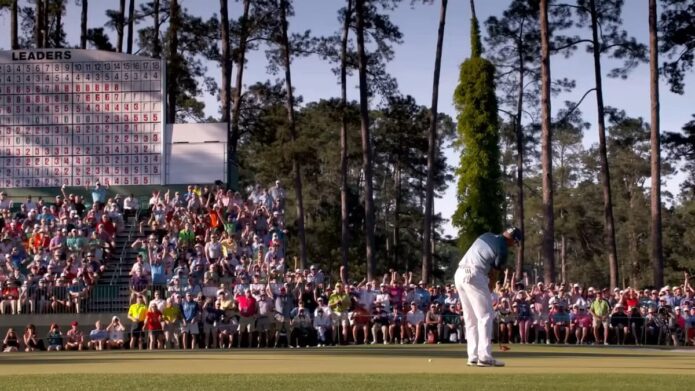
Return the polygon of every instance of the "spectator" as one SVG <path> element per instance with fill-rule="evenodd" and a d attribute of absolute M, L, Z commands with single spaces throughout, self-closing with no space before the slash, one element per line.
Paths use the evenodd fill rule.
<path fill-rule="evenodd" d="M 410 310 L 406 315 L 406 329 L 408 336 L 408 340 L 415 344 L 421 337 L 423 333 L 424 323 L 424 315 L 421 310 L 418 309 L 417 303 L 414 301 L 410 303 Z"/>
<path fill-rule="evenodd" d="M 246 289 L 243 295 L 236 295 L 236 301 L 238 305 L 240 317 L 239 323 L 240 343 L 245 341 L 245 336 L 248 336 L 248 346 L 250 346 L 252 342 L 252 335 L 255 330 L 255 323 L 257 312 L 257 306 L 256 299 L 253 297 L 251 289 Z"/>
<path fill-rule="evenodd" d="M 596 294 L 596 298 L 591 305 L 590 312 L 593 317 L 593 332 L 595 340 L 597 344 L 603 340 L 603 345 L 608 345 L 609 325 L 609 320 L 610 308 L 608 303 L 604 298 L 604 292 L 598 291 Z M 599 334 L 600 327 L 603 327 L 603 335 Z M 603 339 L 600 339 L 602 335 Z"/>
<path fill-rule="evenodd" d="M 106 199 L 106 190 L 110 187 L 108 182 L 105 183 L 105 187 L 101 185 L 100 181 L 96 181 L 95 185 L 91 192 L 92 200 L 93 204 L 97 206 L 100 210 L 104 207 Z"/>
<path fill-rule="evenodd" d="M 63 337 L 58 325 L 54 323 L 51 323 L 49 331 L 47 337 L 48 344 L 47 351 L 58 351 L 62 350 L 63 346 L 63 342 L 62 341 Z"/>
<path fill-rule="evenodd" d="M 158 307 L 157 302 L 151 301 L 145 316 L 144 328 L 148 333 L 149 345 L 148 343 L 149 350 L 162 349 L 164 344 L 162 320 L 162 314 Z"/>
<path fill-rule="evenodd" d="M 389 330 L 389 313 L 385 311 L 383 304 L 377 302 L 374 307 L 372 311 L 372 344 L 376 344 L 378 341 L 378 335 L 380 331 L 384 345 L 389 344 L 390 339 Z"/>
<path fill-rule="evenodd" d="M 17 335 L 13 328 L 9 328 L 3 340 L 2 351 L 5 352 L 19 352 L 19 340 Z"/>
<path fill-rule="evenodd" d="M 37 350 L 46 350 L 42 339 L 38 338 L 34 324 L 28 324 L 24 331 L 23 340 L 26 352 L 29 352 Z"/>
<path fill-rule="evenodd" d="M 320 347 L 327 346 L 332 338 L 332 320 L 329 313 L 327 313 L 322 307 L 318 307 L 316 311 L 313 322 L 314 329 L 316 333 L 317 337 L 317 346 Z"/>
<path fill-rule="evenodd" d="M 181 320 L 181 313 L 178 305 L 174 305 L 174 299 L 170 297 L 165 300 L 165 307 L 162 311 L 162 318 L 164 334 L 164 348 L 166 349 L 170 343 L 172 347 L 177 348 L 179 347 L 178 338 L 179 335 L 178 330 L 178 325 Z"/>
<path fill-rule="evenodd" d="M 144 298 L 141 294 L 136 297 L 136 302 L 130 306 L 128 313 L 128 318 L 131 322 L 131 328 L 130 349 L 133 350 L 137 346 L 139 350 L 142 350 L 144 337 L 143 332 L 144 323 L 146 318 L 147 308 L 145 304 Z"/>
<path fill-rule="evenodd" d="M 554 334 L 556 343 L 558 343 L 562 340 L 564 344 L 567 344 L 569 339 L 570 333 L 570 315 L 565 311 L 564 302 L 563 300 L 559 300 L 553 303 L 553 307 L 549 314 L 551 325 L 553 329 Z M 560 339 L 562 334 L 564 334 L 564 339 Z"/>
<path fill-rule="evenodd" d="M 70 323 L 71 329 L 67 331 L 66 335 L 65 350 L 77 350 L 82 351 L 84 346 L 84 336 L 82 332 L 78 327 L 78 321 L 74 321 Z"/>
<path fill-rule="evenodd" d="M 311 319 L 302 304 L 299 304 L 297 315 L 291 322 L 291 328 L 292 326 L 290 341 L 290 348 L 294 347 L 298 348 L 308 346 L 311 337 L 312 325 Z"/>
<path fill-rule="evenodd" d="M 611 315 L 610 322 L 610 327 L 614 334 L 616 338 L 616 344 L 624 345 L 626 339 L 630 332 L 629 321 L 629 316 L 625 313 L 623 304 L 620 302 L 618 302 L 615 307 Z"/>
<path fill-rule="evenodd" d="M 123 200 L 123 204 L 124 218 L 134 217 L 139 209 L 140 207 L 138 198 L 131 194 Z"/>
<path fill-rule="evenodd" d="M 334 336 L 337 332 L 339 327 L 342 326 L 342 330 L 343 342 L 347 343 L 348 339 L 349 322 L 348 319 L 348 311 L 351 305 L 351 301 L 349 295 L 346 294 L 342 283 L 335 283 L 335 291 L 330 296 L 328 300 L 328 306 L 331 310 L 334 321 L 333 327 L 334 331 Z"/>
<path fill-rule="evenodd" d="M 95 328 L 89 332 L 89 340 L 87 345 L 88 349 L 93 349 L 99 351 L 104 350 L 107 344 L 108 332 L 104 329 L 102 327 L 101 321 L 97 320 L 95 323 Z"/>
<path fill-rule="evenodd" d="M 425 327 L 426 341 L 424 342 L 431 343 L 440 343 L 443 335 L 443 325 L 441 317 L 440 304 L 436 304 L 433 302 L 429 307 L 429 309 L 425 316 Z"/>
<path fill-rule="evenodd" d="M 180 313 L 182 314 L 181 325 L 181 330 L 183 346 L 183 350 L 189 348 L 194 350 L 196 347 L 196 341 L 199 331 L 198 323 L 200 315 L 200 306 L 193 298 L 192 292 L 186 292 L 185 299 L 181 304 Z"/>
<path fill-rule="evenodd" d="M 219 330 L 218 328 L 223 312 L 221 309 L 221 303 L 212 297 L 206 297 L 202 312 L 203 324 L 203 345 L 205 349 L 216 348 L 218 347 L 218 334 Z"/>
<path fill-rule="evenodd" d="M 111 323 L 107 326 L 106 330 L 108 333 L 108 347 L 111 349 L 120 349 L 124 347 L 124 336 L 125 328 L 122 324 L 117 316 L 113 316 Z"/>

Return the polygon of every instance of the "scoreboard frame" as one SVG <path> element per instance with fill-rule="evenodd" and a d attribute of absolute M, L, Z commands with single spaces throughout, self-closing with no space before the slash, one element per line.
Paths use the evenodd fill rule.
<path fill-rule="evenodd" d="M 28 50 L 0 51 L 0 150 L 0 188 L 22 188 L 72 186 L 91 186 L 97 181 L 114 185 L 164 185 L 166 178 L 166 98 L 166 64 L 164 60 L 112 52 L 75 49 L 32 49 Z M 88 63 L 95 65 L 93 70 L 87 71 L 92 66 L 80 66 Z"/>

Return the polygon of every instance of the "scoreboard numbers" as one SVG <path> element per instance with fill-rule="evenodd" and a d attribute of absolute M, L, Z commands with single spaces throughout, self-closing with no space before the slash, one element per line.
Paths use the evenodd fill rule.
<path fill-rule="evenodd" d="M 0 188 L 72 186 L 91 186 L 97 181 L 118 185 L 157 185 L 163 183 L 164 129 L 163 115 L 164 67 L 162 60 L 109 52 L 67 49 L 53 50 L 32 50 L 0 51 Z"/>

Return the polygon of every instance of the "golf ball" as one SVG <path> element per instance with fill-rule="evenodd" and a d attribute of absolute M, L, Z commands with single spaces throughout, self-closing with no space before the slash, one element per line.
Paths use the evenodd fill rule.
<path fill-rule="evenodd" d="M 432 359 L 428 359 L 428 362 L 432 362 Z"/>

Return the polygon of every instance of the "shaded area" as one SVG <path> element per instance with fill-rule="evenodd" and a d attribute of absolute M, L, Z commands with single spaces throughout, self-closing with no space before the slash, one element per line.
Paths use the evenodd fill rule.
<path fill-rule="evenodd" d="M 245 374 L 225 375 L 161 375 L 137 376 L 107 375 L 67 375 L 10 376 L 1 377 L 4 390 L 23 390 L 27 389 L 46 390 L 60 390 L 91 389 L 107 390 L 162 389 L 198 389 L 204 384 L 206 389 L 269 389 L 296 390 L 388 390 L 495 390 L 512 388 L 516 391 L 527 390 L 554 389 L 572 384 L 574 389 L 607 390 L 613 391 L 643 389 L 652 385 L 658 385 L 662 389 L 690 389 L 695 377 L 684 375 L 661 377 L 646 375 L 605 375 L 600 377 L 581 375 L 508 375 L 500 376 L 498 372 L 479 369 L 488 373 L 468 374 L 464 378 L 457 374 L 433 375 L 391 375 L 365 376 L 361 374 L 347 375 L 336 374 L 329 376 L 319 373 L 297 376 L 290 378 L 286 375 L 249 375 Z"/>

